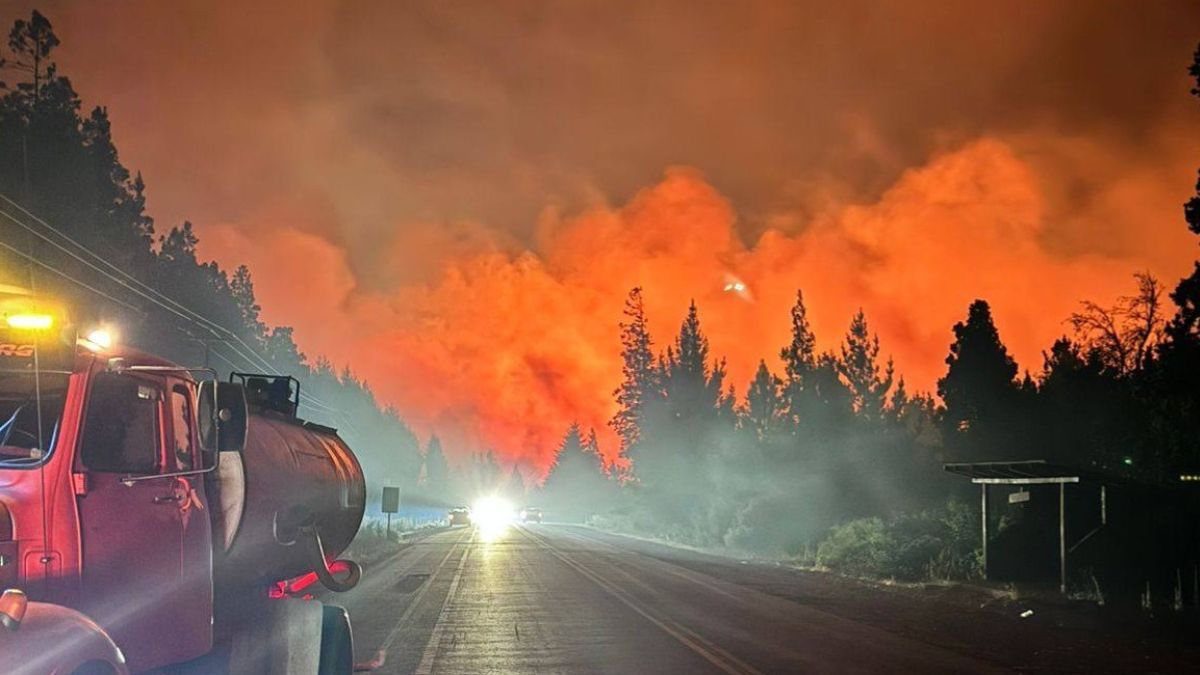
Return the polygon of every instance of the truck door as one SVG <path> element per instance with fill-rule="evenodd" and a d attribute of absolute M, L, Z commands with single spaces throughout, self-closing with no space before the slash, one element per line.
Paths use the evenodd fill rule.
<path fill-rule="evenodd" d="M 174 626 L 183 634 L 194 636 L 194 643 L 189 647 L 199 655 L 210 650 L 213 624 L 212 526 L 204 485 L 204 474 L 194 474 L 174 477 L 176 501 L 181 527 L 181 569 L 182 581 L 177 610 L 173 615 Z M 171 387 L 168 406 L 171 425 L 168 464 L 169 471 L 178 473 L 193 472 L 201 468 L 203 460 L 195 419 L 194 388 L 177 380 Z"/>
<path fill-rule="evenodd" d="M 185 566 L 184 553 L 186 543 L 182 505 L 192 497 L 188 480 L 167 475 L 177 472 L 172 448 L 174 423 L 170 392 L 163 378 L 132 374 L 100 373 L 96 375 L 88 396 L 78 466 L 87 475 L 87 492 L 79 498 L 82 553 L 82 593 L 84 609 L 108 631 L 125 654 L 134 672 L 192 658 L 208 650 L 212 635 L 207 631 L 193 632 L 193 609 L 188 603 L 200 602 L 206 608 L 211 602 L 211 575 Z"/>

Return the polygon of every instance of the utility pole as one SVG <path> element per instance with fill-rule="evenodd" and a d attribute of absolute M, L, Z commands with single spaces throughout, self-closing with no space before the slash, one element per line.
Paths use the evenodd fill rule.
<path fill-rule="evenodd" d="M 205 368 L 210 368 L 211 346 L 212 342 L 227 343 L 232 342 L 228 339 L 216 337 L 198 337 L 189 333 L 189 340 L 199 343 L 203 346 L 204 353 L 203 360 L 203 364 Z"/>

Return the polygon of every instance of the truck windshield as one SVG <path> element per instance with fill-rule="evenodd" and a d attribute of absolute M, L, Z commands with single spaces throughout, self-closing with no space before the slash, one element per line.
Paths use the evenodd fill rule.
<path fill-rule="evenodd" d="M 47 456 L 54 446 L 64 408 L 69 375 L 62 373 L 41 373 L 40 378 L 40 400 L 33 373 L 14 373 L 0 372 L 0 468 L 19 468 L 36 465 Z M 41 421 L 41 434 L 38 427 L 39 413 Z"/>

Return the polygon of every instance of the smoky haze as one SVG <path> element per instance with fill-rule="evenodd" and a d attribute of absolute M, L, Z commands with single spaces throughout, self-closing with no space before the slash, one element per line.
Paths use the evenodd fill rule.
<path fill-rule="evenodd" d="M 760 357 L 770 359 L 787 339 L 787 310 L 797 287 L 805 288 L 821 348 L 834 347 L 860 305 L 913 388 L 929 390 L 942 370 L 951 326 L 975 296 L 991 299 L 998 325 L 1022 367 L 1034 369 L 1080 298 L 1108 300 L 1128 290 L 1133 272 L 1148 269 L 1171 283 L 1192 259 L 1178 215 L 1200 146 L 1188 108 L 1186 72 L 1200 12 L 1192 3 L 748 3 L 293 3 L 96 5 L 39 2 L 68 46 L 58 58 L 86 99 L 108 104 L 124 162 L 148 175 L 150 211 L 166 225 L 190 217 L 201 237 L 200 252 L 228 266 L 250 263 L 268 322 L 296 325 L 300 347 L 350 364 L 424 436 L 437 431 L 452 454 L 494 446 L 504 457 L 542 467 L 571 421 L 603 431 L 620 375 L 616 326 L 627 290 L 643 285 L 651 326 L 672 334 L 693 298 L 704 310 L 714 354 L 729 358 L 729 381 L 743 393 Z M 613 439 L 601 431 L 601 450 L 612 453 Z M 725 292 L 733 278 L 748 292 Z"/>

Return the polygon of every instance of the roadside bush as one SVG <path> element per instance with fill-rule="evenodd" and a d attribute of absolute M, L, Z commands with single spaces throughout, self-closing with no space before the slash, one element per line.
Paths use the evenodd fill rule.
<path fill-rule="evenodd" d="M 665 539 L 671 541 L 681 541 L 679 528 L 652 509 L 646 507 L 639 499 L 629 496 L 626 502 L 615 508 L 591 516 L 586 523 L 591 526 L 612 532 Z"/>
<path fill-rule="evenodd" d="M 723 546 L 742 552 L 770 557 L 780 556 L 794 558 L 811 552 L 818 542 L 826 537 L 830 529 L 839 519 L 841 497 L 824 476 L 811 476 L 789 480 L 787 489 L 754 496 L 739 503 L 722 538 Z"/>
<path fill-rule="evenodd" d="M 927 525 L 923 522 L 918 523 L 899 523 L 893 524 L 891 533 L 895 548 L 886 556 L 888 564 L 885 576 L 903 580 L 918 580 L 928 578 L 930 563 L 943 551 L 943 541 L 936 536 L 928 533 L 918 533 L 913 525 Z"/>
<path fill-rule="evenodd" d="M 773 555 L 785 553 L 786 532 L 780 515 L 780 497 L 770 497 L 750 500 L 738 511 L 730 528 L 724 537 L 724 544 L 733 550 Z"/>
<path fill-rule="evenodd" d="M 962 502 L 951 500 L 943 508 L 936 511 L 941 531 L 942 547 L 930 561 L 926 574 L 927 579 L 970 579 L 979 578 L 982 573 L 982 555 L 979 545 L 979 514 Z"/>
<path fill-rule="evenodd" d="M 810 543 L 814 543 L 825 530 L 819 523 L 822 504 L 818 495 L 810 491 L 787 494 L 777 494 L 754 498 L 740 506 L 723 538 L 723 545 L 736 551 L 771 557 L 785 556 L 793 557 L 801 553 Z"/>
<path fill-rule="evenodd" d="M 876 517 L 853 520 L 834 527 L 817 548 L 817 563 L 833 570 L 850 575 L 903 580 L 966 579 L 978 577 L 980 570 L 979 554 L 976 548 L 975 516 L 968 506 L 952 501 L 940 508 L 900 516 L 887 521 Z"/>
<path fill-rule="evenodd" d="M 887 576 L 892 568 L 891 559 L 896 547 L 885 523 L 879 517 L 870 517 L 850 521 L 834 527 L 826 539 L 819 544 L 817 551 L 817 563 L 843 573 L 859 576 Z"/>

